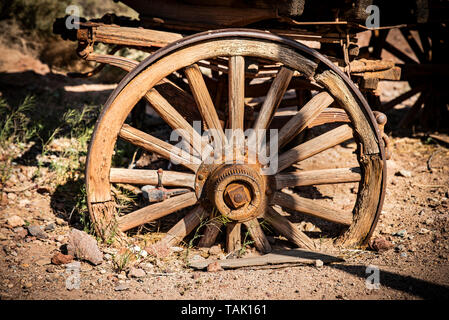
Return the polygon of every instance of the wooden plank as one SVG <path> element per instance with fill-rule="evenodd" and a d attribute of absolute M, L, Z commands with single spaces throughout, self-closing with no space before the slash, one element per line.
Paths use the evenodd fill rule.
<path fill-rule="evenodd" d="M 202 247 L 209 248 L 214 244 L 217 237 L 223 224 L 223 223 L 211 214 L 210 218 L 212 219 L 206 224 L 204 232 L 198 244 L 198 247 Z"/>
<path fill-rule="evenodd" d="M 118 218 L 118 227 L 120 231 L 126 231 L 133 228 L 158 219 L 169 214 L 187 207 L 194 205 L 198 201 L 194 192 L 190 192 L 163 201 L 158 203 L 155 203 Z"/>
<path fill-rule="evenodd" d="M 224 269 L 235 269 L 245 267 L 251 267 L 268 265 L 289 264 L 299 264 L 314 265 L 316 260 L 321 260 L 325 264 L 329 264 L 343 262 L 346 260 L 326 254 L 300 249 L 292 249 L 290 250 L 277 250 L 265 255 L 256 257 L 221 260 L 211 260 L 193 261 L 189 262 L 189 267 L 200 270 L 206 269 L 209 264 L 216 262 Z"/>
<path fill-rule="evenodd" d="M 269 204 L 274 205 L 278 205 L 282 207 L 287 208 L 306 214 L 310 215 L 332 222 L 344 225 L 351 225 L 353 218 L 352 213 L 343 211 L 325 206 L 311 199 L 301 197 L 295 194 L 288 194 L 281 192 L 275 192 L 273 197 Z"/>
<path fill-rule="evenodd" d="M 169 246 L 175 246 L 177 245 L 200 224 L 202 220 L 209 216 L 202 206 L 198 205 L 190 212 L 170 229 L 164 237 L 159 241 Z"/>
<path fill-rule="evenodd" d="M 349 125 L 342 125 L 323 134 L 299 145 L 287 151 L 279 156 L 278 165 L 278 172 L 282 171 L 290 166 L 295 163 L 306 159 L 318 153 L 335 146 L 343 142 L 352 138 L 353 131 Z"/>
<path fill-rule="evenodd" d="M 182 165 L 196 172 L 196 171 L 201 163 L 201 160 L 189 154 L 185 151 L 150 135 L 131 126 L 124 124 L 119 132 L 119 136 L 123 139 L 148 151 L 157 153 L 164 158 L 169 160 L 178 162 Z"/>
<path fill-rule="evenodd" d="M 279 214 L 276 208 L 268 207 L 264 214 L 264 219 L 272 225 L 279 233 L 298 246 L 298 247 L 307 249 L 314 250 L 315 248 L 314 242 L 305 234 L 301 231 L 292 223 L 285 217 Z"/>
<path fill-rule="evenodd" d="M 354 167 L 352 168 L 322 169 L 318 170 L 312 170 L 300 171 L 285 173 L 280 173 L 274 176 L 275 184 L 275 189 L 278 190 L 288 187 L 301 186 L 306 186 L 326 184 L 333 184 L 342 183 L 357 182 L 361 180 L 360 167 Z"/>

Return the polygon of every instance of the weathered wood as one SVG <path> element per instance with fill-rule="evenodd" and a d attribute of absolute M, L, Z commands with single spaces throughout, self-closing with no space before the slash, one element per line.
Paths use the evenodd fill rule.
<path fill-rule="evenodd" d="M 198 154 L 201 153 L 202 147 L 202 140 L 201 136 L 177 111 L 157 90 L 153 88 L 146 93 L 145 97 L 150 103 L 154 109 L 161 117 L 172 129 L 177 130 L 178 134 L 184 138 L 184 140 L 188 142 Z"/>
<path fill-rule="evenodd" d="M 148 151 L 157 153 L 164 158 L 172 161 L 176 161 L 188 168 L 194 171 L 197 170 L 201 162 L 201 160 L 189 154 L 185 151 L 172 145 L 143 132 L 128 125 L 124 124 L 118 135 L 123 139 Z"/>
<path fill-rule="evenodd" d="M 161 202 L 150 205 L 118 218 L 118 226 L 120 231 L 126 231 L 133 228 L 155 220 L 174 212 L 193 205 L 198 202 L 196 196 L 194 192 L 191 192 L 184 194 L 165 200 Z"/>
<path fill-rule="evenodd" d="M 135 169 L 111 168 L 110 177 L 110 183 L 124 183 L 142 185 L 158 185 L 158 175 L 157 170 Z M 195 175 L 187 173 L 178 172 L 174 171 L 164 171 L 162 175 L 162 184 L 165 186 L 188 187 L 193 189 L 195 182 Z"/>
<path fill-rule="evenodd" d="M 353 168 L 322 169 L 318 170 L 297 171 L 286 173 L 280 173 L 274 176 L 275 185 L 275 189 L 278 190 L 288 187 L 317 185 L 326 184 L 335 184 L 342 183 L 357 182 L 361 180 L 361 171 L 359 167 L 355 167 Z"/>
<path fill-rule="evenodd" d="M 335 100 L 326 92 L 323 92 L 316 95 L 298 111 L 298 113 L 293 117 L 283 126 L 279 132 L 278 139 L 278 143 L 281 148 L 283 146 L 290 141 L 309 125 L 310 125 L 315 118 L 326 108 Z"/>
<path fill-rule="evenodd" d="M 246 227 L 250 235 L 254 242 L 255 247 L 261 252 L 266 253 L 270 252 L 271 250 L 271 246 L 262 230 L 260 225 L 257 219 L 253 219 L 242 223 L 246 226 Z"/>
<path fill-rule="evenodd" d="M 380 150 L 379 146 L 379 142 L 377 139 L 374 124 L 369 121 L 370 119 L 366 111 L 362 110 L 360 104 L 356 99 L 354 95 L 350 90 L 341 77 L 331 70 L 326 70 L 315 75 L 314 78 L 322 85 L 326 88 L 336 101 L 346 112 L 351 120 L 351 122 L 358 139 L 360 139 L 364 146 L 364 152 L 367 154 L 379 154 Z"/>
<path fill-rule="evenodd" d="M 285 217 L 281 215 L 277 212 L 275 208 L 268 207 L 263 216 L 266 221 L 272 225 L 274 229 L 284 236 L 289 240 L 301 248 L 306 248 L 311 250 L 315 250 L 315 245 L 312 240 Z"/>
<path fill-rule="evenodd" d="M 212 100 L 204 80 L 202 72 L 196 64 L 194 64 L 184 69 L 185 73 L 189 83 L 191 90 L 201 114 L 204 121 L 211 134 L 214 136 L 214 142 L 219 145 L 223 145 L 226 140 L 222 127 L 215 108 Z"/>
<path fill-rule="evenodd" d="M 241 249 L 241 223 L 239 223 L 231 222 L 226 225 L 226 249 L 228 253 L 234 252 Z"/>
<path fill-rule="evenodd" d="M 240 56 L 233 56 L 229 58 L 229 90 L 228 88 L 229 96 L 228 100 L 229 102 L 229 128 L 234 130 L 238 129 L 243 130 L 244 126 L 244 104 L 245 70 L 245 64 L 244 57 Z"/>
<path fill-rule="evenodd" d="M 318 203 L 311 199 L 301 197 L 295 194 L 288 194 L 281 192 L 275 192 L 273 197 L 270 203 L 273 205 L 278 205 L 282 207 L 287 208 L 294 210 L 317 217 L 321 218 L 325 220 L 345 225 L 351 225 L 353 219 L 351 213 L 328 207 Z"/>
<path fill-rule="evenodd" d="M 204 229 L 203 235 L 202 236 L 198 244 L 198 247 L 202 247 L 209 248 L 214 244 L 217 237 L 223 224 L 217 217 L 212 214 L 210 216 L 210 221 L 208 221 Z"/>
<path fill-rule="evenodd" d="M 170 229 L 164 237 L 159 241 L 169 246 L 175 246 L 177 245 L 200 224 L 202 220 L 206 218 L 208 214 L 202 206 L 198 205 L 183 218 Z"/>
<path fill-rule="evenodd" d="M 245 88 L 245 97 L 258 97 L 266 95 L 274 80 L 270 81 L 266 81 L 261 83 L 253 84 L 247 84 Z M 287 89 L 295 89 L 297 88 L 313 90 L 318 90 L 319 92 L 323 88 L 309 81 L 298 77 L 293 77 L 289 83 Z"/>
<path fill-rule="evenodd" d="M 278 165 L 278 172 L 279 172 L 287 168 L 291 165 L 295 163 L 306 159 L 316 154 L 339 144 L 343 142 L 352 138 L 352 129 L 347 125 L 342 125 L 323 134 L 299 145 L 287 151 L 279 156 Z"/>
<path fill-rule="evenodd" d="M 208 265 L 214 262 L 218 262 L 223 269 L 234 269 L 244 267 L 251 267 L 267 265 L 290 264 L 301 264 L 314 265 L 316 260 L 321 260 L 325 264 L 344 262 L 345 260 L 340 258 L 325 254 L 299 249 L 292 249 L 290 250 L 277 250 L 265 255 L 255 257 L 235 259 L 217 260 L 209 260 L 193 261 L 189 262 L 189 266 L 195 269 L 206 269 Z"/>
<path fill-rule="evenodd" d="M 382 181 L 383 177 L 382 172 L 384 170 L 383 165 L 384 163 L 379 155 L 365 155 L 361 157 L 360 161 L 363 168 L 362 180 L 359 185 L 358 198 L 355 207 L 354 206 L 353 222 L 345 233 L 336 240 L 336 244 L 347 247 L 362 246 L 366 246 L 370 235 L 372 233 L 377 221 L 376 212 L 378 210 L 379 202 L 379 196 L 382 185 Z"/>
<path fill-rule="evenodd" d="M 340 122 L 347 123 L 351 122 L 348 116 L 344 110 L 342 109 L 336 108 L 332 108 L 328 107 L 319 114 L 319 116 L 314 119 L 308 126 L 310 128 L 324 124 L 331 123 Z"/>
<path fill-rule="evenodd" d="M 293 75 L 293 71 L 287 68 L 282 67 L 277 75 L 270 88 L 260 111 L 253 127 L 254 130 L 262 129 L 266 129 L 269 125 L 276 110 L 285 93 L 288 86 Z"/>

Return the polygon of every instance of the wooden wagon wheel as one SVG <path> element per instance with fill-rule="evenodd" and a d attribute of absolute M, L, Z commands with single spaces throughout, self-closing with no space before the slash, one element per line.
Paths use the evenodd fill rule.
<path fill-rule="evenodd" d="M 162 49 L 135 68 L 120 84 L 110 97 L 97 123 L 89 149 L 86 174 L 87 196 L 91 219 L 98 235 L 104 239 L 109 239 L 141 225 L 160 220 L 188 208 L 170 228 L 159 242 L 166 245 L 175 245 L 205 221 L 199 246 L 210 246 L 215 242 L 220 229 L 226 231 L 228 252 L 240 248 L 243 229 L 249 234 L 258 251 L 269 252 L 272 248 L 261 227 L 261 221 L 267 221 L 275 231 L 300 247 L 314 249 L 314 241 L 290 222 L 296 211 L 343 227 L 344 231 L 336 240 L 339 245 L 352 246 L 365 244 L 374 229 L 383 201 L 386 169 L 383 144 L 375 118 L 359 91 L 332 63 L 317 52 L 294 41 L 264 32 L 231 29 L 204 33 L 189 37 Z M 261 84 L 267 88 L 264 101 L 251 128 L 268 129 L 289 83 L 298 79 L 316 89 L 314 97 L 295 113 L 279 131 L 279 142 L 278 162 L 273 175 L 263 175 L 264 163 L 247 161 L 249 136 L 233 146 L 234 156 L 230 159 L 207 150 L 207 142 L 186 119 L 194 119 L 199 115 L 204 127 L 215 130 L 213 136 L 216 151 L 219 144 L 230 145 L 230 138 L 225 133 L 224 128 L 245 129 L 245 59 L 259 59 L 272 62 L 281 67 L 268 83 Z M 172 129 L 182 129 L 179 134 L 191 142 L 188 152 L 125 123 L 135 104 L 143 97 Z M 184 188 L 184 193 L 172 196 L 159 202 L 148 204 L 130 213 L 119 215 L 111 189 L 113 183 Z M 172 170 L 155 170 L 112 168 L 111 162 L 118 139 L 177 163 Z M 331 168 L 319 170 L 291 171 L 298 163 L 353 138 L 356 143 L 356 159 L 358 166 L 354 168 Z M 353 209 L 344 211 L 298 194 L 295 187 L 343 183 L 356 182 L 356 197 Z M 227 62 L 228 96 L 224 114 L 215 107 L 207 85 L 207 77 L 197 65 L 202 61 L 212 61 L 217 58 Z M 173 106 L 160 89 L 169 82 L 166 78 L 174 73 L 185 74 L 197 109 L 187 108 L 190 94 L 176 86 L 177 92 L 185 98 L 187 110 Z M 307 127 L 317 126 L 336 121 L 347 122 L 330 129 L 325 125 L 320 127 L 326 132 L 296 146 L 288 147 L 299 133 Z M 342 109 L 328 108 L 332 104 Z M 291 213 L 290 219 L 282 209 Z M 278 150 L 269 150 L 275 154 Z"/>
<path fill-rule="evenodd" d="M 446 61 L 449 53 L 449 45 L 447 40 L 449 29 L 446 25 L 424 25 L 413 28 L 401 28 L 397 29 L 409 48 L 399 48 L 396 43 L 392 43 L 388 38 L 391 30 L 381 30 L 373 32 L 371 38 L 369 46 L 373 49 L 371 56 L 380 60 L 383 49 L 402 62 L 402 71 L 401 80 L 408 81 L 411 89 L 388 102 L 381 107 L 382 112 L 386 112 L 413 96 L 418 95 L 417 100 L 401 119 L 398 127 L 406 127 L 418 123 L 425 128 L 434 128 L 447 127 L 447 121 L 449 117 L 448 106 L 449 96 L 444 85 L 449 74 L 449 66 Z"/>

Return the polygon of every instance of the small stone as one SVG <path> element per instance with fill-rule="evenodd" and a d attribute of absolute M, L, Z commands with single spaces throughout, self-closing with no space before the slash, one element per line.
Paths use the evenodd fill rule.
<path fill-rule="evenodd" d="M 121 272 L 121 273 L 117 275 L 117 278 L 121 280 L 125 280 L 127 278 L 125 272 Z"/>
<path fill-rule="evenodd" d="M 407 257 L 407 253 L 405 252 L 403 252 L 399 255 L 403 258 L 406 258 Z"/>
<path fill-rule="evenodd" d="M 112 259 L 112 255 L 108 253 L 107 253 L 105 254 L 104 255 L 104 259 L 108 261 Z"/>
<path fill-rule="evenodd" d="M 53 273 L 57 270 L 56 269 L 54 265 L 50 265 L 46 268 L 46 272 L 49 273 Z"/>
<path fill-rule="evenodd" d="M 210 263 L 207 267 L 207 271 L 210 272 L 215 272 L 222 271 L 223 269 L 219 263 L 217 262 L 212 262 L 214 263 Z"/>
<path fill-rule="evenodd" d="M 397 246 L 396 245 L 395 249 L 398 253 L 399 252 L 406 250 L 405 249 L 404 245 L 401 244 Z"/>
<path fill-rule="evenodd" d="M 29 197 L 33 196 L 32 195 L 31 191 L 27 190 L 24 192 L 24 196 L 29 198 Z"/>
<path fill-rule="evenodd" d="M 56 252 L 51 259 L 51 262 L 56 265 L 60 265 L 67 264 L 73 261 L 74 257 L 73 255 L 65 255 L 59 252 Z"/>
<path fill-rule="evenodd" d="M 13 228 L 18 227 L 25 225 L 25 221 L 20 217 L 16 215 L 10 217 L 6 220 L 7 224 Z"/>
<path fill-rule="evenodd" d="M 402 238 L 406 236 L 407 235 L 407 231 L 405 230 L 402 230 L 395 232 L 391 235 L 395 236 L 402 237 Z"/>
<path fill-rule="evenodd" d="M 24 289 L 30 289 L 32 287 L 32 283 L 30 282 L 25 282 L 25 284 L 23 286 Z"/>
<path fill-rule="evenodd" d="M 192 256 L 191 260 L 194 261 L 200 261 L 205 260 L 205 258 L 197 254 L 197 255 Z"/>
<path fill-rule="evenodd" d="M 44 228 L 44 231 L 52 231 L 56 229 L 54 228 L 56 228 L 54 223 L 52 223 L 48 225 Z"/>
<path fill-rule="evenodd" d="M 14 229 L 15 235 L 16 238 L 19 239 L 23 239 L 28 235 L 28 231 L 22 227 L 19 227 Z"/>
<path fill-rule="evenodd" d="M 39 239 L 47 239 L 48 237 L 47 233 L 41 229 L 41 227 L 37 225 L 30 225 L 32 226 L 28 226 L 28 231 L 30 235 L 35 237 Z"/>
<path fill-rule="evenodd" d="M 324 264 L 322 260 L 318 259 L 316 260 L 315 261 L 315 266 L 318 267 L 318 268 L 323 267 Z"/>
<path fill-rule="evenodd" d="M 170 255 L 171 254 L 171 250 L 170 249 L 166 244 L 162 243 L 155 243 L 157 244 L 153 244 L 145 248 L 145 251 L 150 255 L 159 258 L 164 258 Z"/>
<path fill-rule="evenodd" d="M 42 266 L 51 264 L 51 259 L 47 258 L 43 258 L 36 261 L 36 263 L 37 265 Z"/>
<path fill-rule="evenodd" d="M 389 241 L 382 237 L 376 237 L 375 239 L 371 240 L 369 244 L 370 248 L 376 251 L 380 252 L 389 250 L 389 249 L 393 248 L 393 244 Z"/>
<path fill-rule="evenodd" d="M 60 218 L 56 218 L 55 220 L 56 224 L 60 226 L 64 226 L 67 225 L 67 222 L 64 220 Z"/>
<path fill-rule="evenodd" d="M 65 236 L 63 235 L 60 235 L 56 236 L 55 240 L 58 242 L 63 242 L 65 238 Z"/>
<path fill-rule="evenodd" d="M 304 231 L 309 232 L 311 232 L 315 230 L 315 225 L 309 222 L 308 222 L 306 223 L 305 223 L 304 227 Z"/>
<path fill-rule="evenodd" d="M 218 256 L 218 259 L 221 260 L 226 260 L 226 255 L 224 253 L 220 253 Z"/>
<path fill-rule="evenodd" d="M 152 263 L 148 262 L 147 263 L 141 264 L 141 267 L 148 272 L 153 272 L 154 268 L 154 265 Z"/>
<path fill-rule="evenodd" d="M 400 176 L 408 178 L 412 177 L 412 173 L 410 171 L 403 169 L 400 170 L 395 173 L 396 176 Z"/>
<path fill-rule="evenodd" d="M 174 252 L 182 252 L 184 249 L 180 247 L 175 246 L 171 246 L 173 247 L 170 247 L 170 250 Z"/>
<path fill-rule="evenodd" d="M 209 250 L 209 254 L 213 255 L 217 255 L 221 253 L 222 252 L 221 247 L 222 246 L 216 245 L 212 246 Z"/>
<path fill-rule="evenodd" d="M 31 203 L 31 201 L 27 199 L 21 199 L 19 202 L 19 207 L 25 207 Z"/>
<path fill-rule="evenodd" d="M 68 254 L 72 255 L 79 259 L 88 261 L 95 265 L 101 264 L 103 260 L 103 254 L 98 247 L 97 242 L 94 238 L 86 233 L 86 232 L 75 229 L 72 229 L 70 233 L 67 248 Z"/>
<path fill-rule="evenodd" d="M 129 285 L 126 283 L 122 283 L 118 285 L 113 289 L 116 291 L 124 291 L 129 289 Z"/>
<path fill-rule="evenodd" d="M 137 268 L 131 267 L 128 273 L 128 277 L 131 278 L 141 278 L 145 277 L 146 274 L 144 270 Z"/>
<path fill-rule="evenodd" d="M 102 269 L 100 270 L 100 274 L 106 274 L 106 270 Z"/>
<path fill-rule="evenodd" d="M 426 234 L 430 232 L 431 231 L 425 228 L 421 228 L 419 232 L 419 234 Z"/>
<path fill-rule="evenodd" d="M 7 198 L 10 200 L 15 200 L 17 197 L 18 196 L 14 193 L 8 193 Z"/>
<path fill-rule="evenodd" d="M 147 251 L 145 250 L 141 250 L 139 253 L 139 254 L 142 258 L 146 258 L 148 255 Z"/>
<path fill-rule="evenodd" d="M 428 225 L 432 225 L 434 223 L 434 219 L 430 218 L 428 219 L 426 219 L 425 224 Z"/>

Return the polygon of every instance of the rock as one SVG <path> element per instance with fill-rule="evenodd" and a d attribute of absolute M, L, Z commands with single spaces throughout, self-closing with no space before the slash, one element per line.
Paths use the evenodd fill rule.
<path fill-rule="evenodd" d="M 138 268 L 132 267 L 131 267 L 128 273 L 128 277 L 131 278 L 141 278 L 145 277 L 146 274 L 144 270 Z"/>
<path fill-rule="evenodd" d="M 25 225 L 25 221 L 20 217 L 16 215 L 10 217 L 6 219 L 7 224 L 13 228 L 18 227 Z"/>
<path fill-rule="evenodd" d="M 434 223 L 434 219 L 430 218 L 428 219 L 426 219 L 425 224 L 428 225 L 432 225 Z"/>
<path fill-rule="evenodd" d="M 419 234 L 426 234 L 430 232 L 431 231 L 425 228 L 421 228 L 419 232 Z"/>
<path fill-rule="evenodd" d="M 79 259 L 88 261 L 95 265 L 101 264 L 103 260 L 103 254 L 98 247 L 97 242 L 94 238 L 86 233 L 86 232 L 75 229 L 72 229 L 69 235 L 67 250 L 69 254 Z"/>
<path fill-rule="evenodd" d="M 397 246 L 396 245 L 395 249 L 398 253 L 399 252 L 406 250 L 405 249 L 404 245 L 401 244 Z"/>
<path fill-rule="evenodd" d="M 63 235 L 60 235 L 56 236 L 55 240 L 58 242 L 63 242 L 65 238 L 65 236 Z"/>
<path fill-rule="evenodd" d="M 125 272 L 122 271 L 121 273 L 117 275 L 118 280 L 119 279 L 124 280 L 127 278 Z"/>
<path fill-rule="evenodd" d="M 405 252 L 403 252 L 399 255 L 403 258 L 406 258 L 407 257 L 407 253 Z"/>
<path fill-rule="evenodd" d="M 64 226 L 68 224 L 66 221 L 60 218 L 56 218 L 55 223 L 56 221 L 56 224 L 60 226 Z"/>
<path fill-rule="evenodd" d="M 141 264 L 141 267 L 148 272 L 153 272 L 154 270 L 154 265 L 152 263 L 148 262 L 147 263 Z"/>
<path fill-rule="evenodd" d="M 407 231 L 405 230 L 401 230 L 396 232 L 395 232 L 391 235 L 395 236 L 402 237 L 402 238 L 407 236 Z"/>
<path fill-rule="evenodd" d="M 194 261 L 200 261 L 205 260 L 205 258 L 197 254 L 197 255 L 192 256 L 191 260 Z"/>
<path fill-rule="evenodd" d="M 315 230 L 315 225 L 309 222 L 308 222 L 304 224 L 304 231 L 309 232 L 311 232 Z"/>
<path fill-rule="evenodd" d="M 35 237 L 39 239 L 47 239 L 48 237 L 47 233 L 41 229 L 41 227 L 37 225 L 30 225 L 32 226 L 28 226 L 28 228 L 27 228 L 30 235 Z"/>
<path fill-rule="evenodd" d="M 218 256 L 218 259 L 221 260 L 226 260 L 226 255 L 224 253 L 220 253 Z"/>
<path fill-rule="evenodd" d="M 56 269 L 54 265 L 50 265 L 46 268 L 46 272 L 49 273 L 53 273 L 57 270 Z"/>
<path fill-rule="evenodd" d="M 315 259 L 315 266 L 319 268 L 322 267 L 323 267 L 324 264 L 322 260 L 317 259 L 316 261 Z"/>
<path fill-rule="evenodd" d="M 73 261 L 74 257 L 73 255 L 65 255 L 59 252 L 56 252 L 51 259 L 51 262 L 56 265 L 61 265 L 70 263 Z"/>
<path fill-rule="evenodd" d="M 15 234 L 15 238 L 21 240 L 19 239 L 23 239 L 28 235 L 28 231 L 22 227 L 19 227 L 14 229 Z"/>
<path fill-rule="evenodd" d="M 14 193 L 8 193 L 7 196 L 8 199 L 11 200 L 15 200 L 17 197 L 18 196 Z"/>
<path fill-rule="evenodd" d="M 217 262 L 212 262 L 214 263 L 210 263 L 207 267 L 207 271 L 210 272 L 214 272 L 223 271 L 223 269 L 219 263 Z"/>
<path fill-rule="evenodd" d="M 408 178 L 412 177 L 412 173 L 410 171 L 403 169 L 400 170 L 395 173 L 396 176 L 400 176 Z"/>
<path fill-rule="evenodd" d="M 56 228 L 54 223 L 52 223 L 48 225 L 44 228 L 44 231 L 52 231 L 56 229 L 54 228 Z"/>
<path fill-rule="evenodd" d="M 122 283 L 118 285 L 113 289 L 116 291 L 124 291 L 129 289 L 129 285 L 126 283 Z"/>
<path fill-rule="evenodd" d="M 145 251 L 149 254 L 155 257 L 160 258 L 164 258 L 170 255 L 171 253 L 171 251 L 169 247 L 165 244 L 161 242 L 159 243 L 153 244 L 145 248 Z"/>
<path fill-rule="evenodd" d="M 171 246 L 173 247 L 170 247 L 170 250 L 174 252 L 182 252 L 184 249 L 180 247 L 175 246 Z"/>
<path fill-rule="evenodd" d="M 104 259 L 108 261 L 112 259 L 112 255 L 108 253 L 107 253 L 105 254 L 104 255 Z"/>
<path fill-rule="evenodd" d="M 209 254 L 213 255 L 217 255 L 221 253 L 222 252 L 221 247 L 222 246 L 216 245 L 212 246 L 209 250 Z"/>
<path fill-rule="evenodd" d="M 376 251 L 380 252 L 389 250 L 389 249 L 393 248 L 393 244 L 389 241 L 382 237 L 376 237 L 375 239 L 371 240 L 369 244 L 370 248 Z"/>
<path fill-rule="evenodd" d="M 106 274 L 107 271 L 103 269 L 101 269 L 100 272 L 100 274 Z"/>

